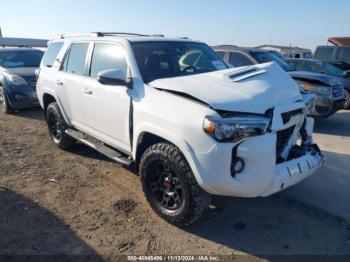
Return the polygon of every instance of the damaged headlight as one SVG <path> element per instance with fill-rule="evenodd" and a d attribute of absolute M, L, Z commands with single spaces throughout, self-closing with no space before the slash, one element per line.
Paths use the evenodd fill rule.
<path fill-rule="evenodd" d="M 243 115 L 241 116 L 236 116 L 231 118 L 225 119 L 221 119 L 217 120 L 208 117 L 204 119 L 203 124 L 203 130 L 208 134 L 215 138 L 216 140 L 224 142 L 237 142 L 247 137 L 257 136 L 266 133 L 270 123 L 271 119 L 267 117 L 263 116 L 256 115 L 248 116 Z"/>

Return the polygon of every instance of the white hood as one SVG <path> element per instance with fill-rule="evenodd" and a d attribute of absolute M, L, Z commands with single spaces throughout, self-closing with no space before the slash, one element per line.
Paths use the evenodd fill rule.
<path fill-rule="evenodd" d="M 267 110 L 279 105 L 283 105 L 293 103 L 302 99 L 299 89 L 297 85 L 288 74 L 283 71 L 279 66 L 273 63 L 266 63 L 247 67 L 243 67 L 188 76 L 160 79 L 149 83 L 150 86 L 160 89 L 187 94 L 210 105 L 213 109 L 237 112 L 246 112 L 264 114 Z"/>

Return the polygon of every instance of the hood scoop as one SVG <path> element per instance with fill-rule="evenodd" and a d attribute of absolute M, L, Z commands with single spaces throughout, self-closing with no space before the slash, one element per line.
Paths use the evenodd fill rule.
<path fill-rule="evenodd" d="M 264 69 L 259 68 L 255 66 L 248 66 L 250 67 L 245 67 L 232 73 L 226 75 L 226 79 L 229 79 L 230 81 L 237 82 L 247 79 L 251 77 L 265 73 L 266 73 L 266 70 Z"/>

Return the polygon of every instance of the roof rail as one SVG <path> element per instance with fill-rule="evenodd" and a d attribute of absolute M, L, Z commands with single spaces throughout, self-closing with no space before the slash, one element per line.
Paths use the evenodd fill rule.
<path fill-rule="evenodd" d="M 63 35 L 63 33 L 60 37 L 61 39 L 71 37 L 84 37 L 93 36 L 97 37 L 112 36 L 133 36 L 152 37 L 164 37 L 164 35 L 162 34 L 158 34 L 148 35 L 135 33 L 121 32 L 90 32 L 92 33 L 83 34 L 79 34 Z"/>
<path fill-rule="evenodd" d="M 75 34 L 65 35 L 63 34 L 59 37 L 62 39 L 72 37 L 77 37 L 92 36 L 98 36 L 98 34 L 96 33 L 88 33 L 84 34 Z"/>
<path fill-rule="evenodd" d="M 136 33 L 120 32 L 94 32 L 92 33 L 100 37 L 107 36 L 120 35 L 137 36 L 150 36 L 148 35 L 140 34 Z"/>

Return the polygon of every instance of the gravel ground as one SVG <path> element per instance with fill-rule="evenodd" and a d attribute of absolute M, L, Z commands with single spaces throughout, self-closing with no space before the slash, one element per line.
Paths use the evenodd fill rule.
<path fill-rule="evenodd" d="M 259 258 L 276 254 L 329 255 L 350 254 L 350 225 L 345 221 L 316 209 L 300 204 L 280 195 L 267 198 L 246 199 L 215 197 L 210 208 L 199 221 L 185 229 L 180 229 L 168 224 L 159 218 L 152 212 L 143 195 L 138 177 L 133 170 L 128 170 L 110 161 L 81 144 L 69 151 L 61 151 L 52 145 L 48 136 L 42 112 L 38 110 L 18 112 L 14 115 L 0 115 L 0 255 L 51 255 L 55 254 L 108 256 L 121 254 L 136 255 L 250 255 Z"/>

